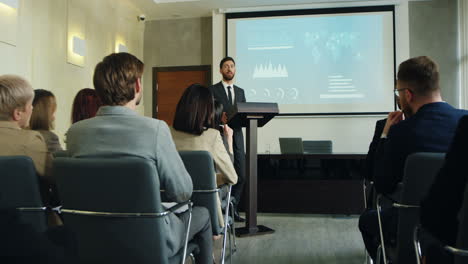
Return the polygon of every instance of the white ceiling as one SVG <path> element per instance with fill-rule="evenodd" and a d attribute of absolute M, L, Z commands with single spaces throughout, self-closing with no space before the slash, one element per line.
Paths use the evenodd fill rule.
<path fill-rule="evenodd" d="M 323 3 L 339 3 L 352 2 L 357 0 L 204 0 L 187 2 L 171 3 L 165 3 L 157 4 L 152 1 L 154 0 L 131 0 L 146 16 L 147 20 L 172 19 L 177 18 L 200 17 L 204 17 L 211 16 L 212 10 L 223 8 L 235 8 L 258 7 L 278 6 L 279 5 L 301 5 Z M 365 2 L 385 2 L 385 0 L 368 0 Z"/>

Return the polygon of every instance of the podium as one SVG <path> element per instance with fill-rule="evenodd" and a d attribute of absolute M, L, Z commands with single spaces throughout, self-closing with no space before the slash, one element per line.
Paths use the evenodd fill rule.
<path fill-rule="evenodd" d="M 248 203 L 246 207 L 246 227 L 236 228 L 236 235 L 240 237 L 251 236 L 273 233 L 275 230 L 262 225 L 257 225 L 257 128 L 262 127 L 270 121 L 275 116 L 279 113 L 279 111 L 277 103 L 242 103 L 238 102 L 232 112 L 228 113 L 229 123 L 240 125 L 246 128 L 247 137 L 246 144 L 246 174 L 247 178 L 246 187 L 247 199 Z"/>

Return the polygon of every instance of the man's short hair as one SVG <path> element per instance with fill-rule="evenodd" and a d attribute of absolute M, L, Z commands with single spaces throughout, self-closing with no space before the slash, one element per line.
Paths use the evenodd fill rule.
<path fill-rule="evenodd" d="M 429 95 L 435 92 L 440 90 L 439 81 L 439 72 L 438 65 L 432 60 L 426 56 L 420 56 L 405 61 L 399 65 L 397 77 L 399 81 L 403 82 L 411 86 L 413 92 L 418 95 L 423 96 Z"/>
<path fill-rule="evenodd" d="M 0 75 L 0 120 L 5 121 L 11 121 L 14 110 L 19 108 L 24 109 L 28 101 L 32 100 L 34 96 L 34 92 L 29 82 L 22 78 L 18 76 L 14 75 Z"/>
<path fill-rule="evenodd" d="M 228 56 L 228 57 L 223 58 L 220 63 L 220 69 L 222 68 L 224 63 L 228 61 L 232 61 L 234 64 L 235 66 L 235 62 L 233 58 Z"/>
<path fill-rule="evenodd" d="M 98 63 L 96 66 L 93 78 L 93 82 L 97 93 L 103 104 L 112 106 L 119 105 L 124 105 L 135 98 L 135 86 L 138 79 L 142 77 L 144 65 L 138 58 L 128 53 L 114 53 L 105 57 L 102 62 Z"/>

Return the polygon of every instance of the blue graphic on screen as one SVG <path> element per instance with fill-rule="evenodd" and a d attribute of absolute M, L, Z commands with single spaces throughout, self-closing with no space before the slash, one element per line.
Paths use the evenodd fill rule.
<path fill-rule="evenodd" d="M 237 63 L 236 83 L 246 91 L 247 100 L 254 102 L 277 102 L 281 104 L 331 104 L 369 102 L 379 103 L 382 98 L 381 94 L 376 87 L 383 80 L 383 41 L 382 30 L 383 18 L 379 15 L 355 15 L 353 16 L 316 17 L 308 17 L 273 19 L 240 20 L 236 24 L 236 55 Z"/>

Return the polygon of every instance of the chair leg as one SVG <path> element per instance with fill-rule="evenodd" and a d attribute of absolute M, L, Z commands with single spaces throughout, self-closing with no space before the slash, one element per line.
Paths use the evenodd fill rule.
<path fill-rule="evenodd" d="M 229 203 L 231 198 L 231 194 L 232 186 L 229 186 L 229 190 L 227 198 L 228 204 L 226 205 L 224 222 L 224 226 L 223 245 L 221 257 L 221 264 L 224 264 L 225 262 L 226 248 L 227 238 L 229 223 Z"/>
<path fill-rule="evenodd" d="M 382 250 L 381 245 L 380 245 L 377 250 L 376 259 L 376 264 L 382 264 L 380 263 Z"/>
<path fill-rule="evenodd" d="M 383 229 L 382 225 L 380 212 L 381 210 L 380 200 L 381 196 L 380 195 L 377 199 L 377 203 L 376 206 L 378 219 L 379 229 L 380 235 L 381 245 L 380 245 L 383 259 L 383 263 L 386 264 L 387 264 L 386 254 L 385 250 L 385 246 L 383 233 Z M 377 260 L 378 264 L 380 262 L 380 258 L 378 258 Z"/>
<path fill-rule="evenodd" d="M 189 232 L 191 224 L 192 216 L 192 203 L 190 203 L 188 204 L 189 210 L 189 218 L 186 231 L 185 241 L 183 253 L 182 264 L 185 264 L 185 262 L 187 254 L 187 249 L 189 236 Z"/>
<path fill-rule="evenodd" d="M 233 233 L 234 247 L 234 254 L 237 250 L 237 245 L 236 240 L 235 227 L 233 221 L 233 225 L 231 225 L 232 233 Z M 234 222 L 234 210 L 234 206 L 232 202 L 230 202 L 231 210 L 231 216 Z"/>
<path fill-rule="evenodd" d="M 419 228 L 420 227 L 416 226 L 413 233 L 413 240 L 416 258 L 416 262 L 417 264 L 421 264 L 422 253 L 420 244 L 419 239 Z"/>

